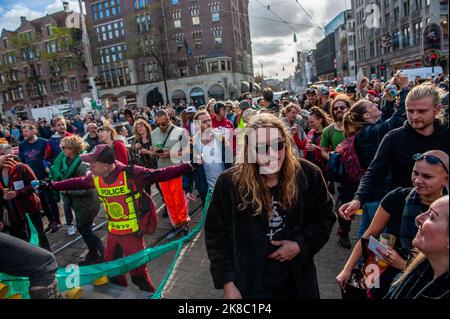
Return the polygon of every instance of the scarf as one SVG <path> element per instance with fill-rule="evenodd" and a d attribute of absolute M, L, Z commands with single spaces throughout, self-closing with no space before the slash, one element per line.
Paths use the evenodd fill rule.
<path fill-rule="evenodd" d="M 449 288 L 448 283 L 449 277 L 449 273 L 447 272 L 434 279 L 432 278 L 433 270 L 428 260 L 423 260 L 410 274 L 388 297 L 390 299 L 431 299 L 444 299 L 449 297 Z"/>
<path fill-rule="evenodd" d="M 69 158 L 65 156 L 62 151 L 56 158 L 54 163 L 50 169 L 50 179 L 57 181 L 64 180 L 70 178 L 74 173 L 78 167 L 81 162 L 81 158 L 78 156 L 73 159 L 73 160 L 69 165 Z"/>
<path fill-rule="evenodd" d="M 405 200 L 405 204 L 402 216 L 400 232 L 400 242 L 401 250 L 400 254 L 404 256 L 409 255 L 409 252 L 412 248 L 412 242 L 418 230 L 415 220 L 418 215 L 421 214 L 422 206 L 420 196 L 414 188 L 413 188 L 406 198 Z"/>

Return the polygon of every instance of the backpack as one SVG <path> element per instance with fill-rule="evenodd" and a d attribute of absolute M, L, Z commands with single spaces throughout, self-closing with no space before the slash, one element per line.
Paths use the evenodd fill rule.
<path fill-rule="evenodd" d="M 347 138 L 336 147 L 336 153 L 338 153 L 341 167 L 339 167 L 338 173 L 341 174 L 340 178 L 353 185 L 358 185 L 361 179 L 365 173 L 365 170 L 361 167 L 360 162 L 356 153 L 355 144 L 355 140 L 356 134 L 351 137 Z"/>
<path fill-rule="evenodd" d="M 345 173 L 343 165 L 341 159 L 341 154 L 338 152 L 331 152 L 329 156 L 329 159 L 327 163 L 327 176 L 330 181 L 341 183 L 345 182 Z"/>

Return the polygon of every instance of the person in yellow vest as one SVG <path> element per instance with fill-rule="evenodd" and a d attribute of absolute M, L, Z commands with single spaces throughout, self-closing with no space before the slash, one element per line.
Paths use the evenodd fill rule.
<path fill-rule="evenodd" d="M 57 190 L 78 190 L 95 188 L 108 218 L 108 232 L 106 245 L 104 253 L 104 262 L 130 255 L 146 248 L 143 234 L 152 234 L 156 228 L 157 220 L 155 204 L 149 195 L 145 190 L 145 186 L 170 180 L 191 171 L 193 167 L 189 162 L 154 170 L 138 166 L 126 166 L 115 160 L 115 153 L 113 148 L 104 144 L 95 146 L 90 153 L 81 155 L 80 158 L 90 166 L 90 170 L 86 176 L 58 182 L 53 182 L 47 187 Z M 130 272 L 132 280 L 141 290 L 154 292 L 155 290 L 145 264 Z M 128 286 L 125 274 L 111 279 L 112 282 L 124 286 Z"/>

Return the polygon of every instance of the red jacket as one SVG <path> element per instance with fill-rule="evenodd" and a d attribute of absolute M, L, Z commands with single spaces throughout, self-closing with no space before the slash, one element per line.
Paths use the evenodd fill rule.
<path fill-rule="evenodd" d="M 115 150 L 116 156 L 116 160 L 120 162 L 125 165 L 128 165 L 128 152 L 127 148 L 123 143 L 122 141 L 118 140 L 116 140 L 113 144 L 113 146 Z"/>
<path fill-rule="evenodd" d="M 31 181 L 35 180 L 37 179 L 34 173 L 28 165 L 19 162 L 15 167 L 10 170 L 8 185 L 3 185 L 3 180 L 1 177 L 0 186 L 1 195 L 0 198 L 0 209 L 6 208 L 9 210 L 9 205 L 3 198 L 3 189 L 6 188 L 17 191 L 17 195 L 15 199 L 10 200 L 21 217 L 21 218 L 25 218 L 25 213 L 29 213 L 31 215 L 41 213 L 42 207 L 40 199 L 31 186 Z M 2 214 L 0 214 L 0 221 L 2 218 Z"/>

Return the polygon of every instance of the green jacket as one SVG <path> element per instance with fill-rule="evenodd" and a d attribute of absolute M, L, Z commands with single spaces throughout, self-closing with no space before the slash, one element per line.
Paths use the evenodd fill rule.
<path fill-rule="evenodd" d="M 96 193 L 95 189 L 87 189 L 85 190 L 76 190 L 60 192 L 62 195 L 69 198 L 72 207 L 75 213 L 77 227 L 78 226 L 92 223 L 94 218 L 97 216 L 100 206 L 100 202 Z M 62 160 L 67 164 L 68 170 L 65 175 L 63 171 L 61 171 L 62 167 L 54 167 L 54 164 L 51 168 L 52 173 L 57 172 L 56 174 L 52 174 L 55 180 L 62 180 L 70 178 L 81 177 L 86 176 L 89 166 L 85 163 L 80 161 L 78 156 L 72 161 L 68 161 L 68 158 L 64 157 L 57 162 L 62 164 Z M 59 177 L 57 173 L 63 173 Z"/>

